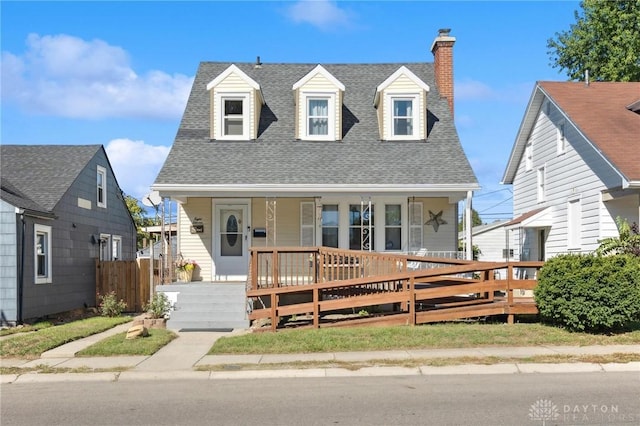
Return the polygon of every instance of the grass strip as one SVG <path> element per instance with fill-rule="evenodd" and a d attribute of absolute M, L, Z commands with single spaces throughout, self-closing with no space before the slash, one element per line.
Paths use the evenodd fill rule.
<path fill-rule="evenodd" d="M 90 318 L 61 325 L 40 329 L 32 333 L 23 333 L 1 340 L 0 341 L 0 356 L 6 358 L 38 358 L 42 353 L 66 343 L 80 339 L 106 330 L 123 323 L 131 321 L 131 317 L 93 317 Z"/>
<path fill-rule="evenodd" d="M 82 357 L 101 356 L 114 356 L 129 355 L 133 356 L 140 355 L 148 356 L 153 354 L 178 336 L 170 330 L 162 329 L 149 329 L 149 335 L 145 337 L 140 337 L 133 339 L 126 339 L 126 332 L 117 334 L 102 340 L 76 353 L 76 356 Z"/>
<path fill-rule="evenodd" d="M 0 336 L 5 336 L 20 333 L 27 333 L 54 326 L 51 322 L 46 321 L 40 322 L 30 325 L 26 325 L 15 327 L 11 327 L 4 329 L 0 330 Z"/>
<path fill-rule="evenodd" d="M 591 345 L 640 344 L 640 326 L 635 326 L 633 330 L 608 335 L 570 332 L 557 327 L 533 323 L 523 323 L 510 325 L 499 323 L 438 323 L 416 326 L 363 327 L 285 330 L 274 333 L 269 332 L 253 333 L 237 336 L 224 337 L 217 340 L 207 354 L 275 354 L 332 352 L 369 351 L 407 349 L 460 348 L 491 346 L 523 346 L 556 345 L 584 346 Z"/>

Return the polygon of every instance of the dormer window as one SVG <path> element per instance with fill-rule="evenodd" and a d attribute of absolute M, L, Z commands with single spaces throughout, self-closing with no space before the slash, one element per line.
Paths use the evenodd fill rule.
<path fill-rule="evenodd" d="M 294 94 L 296 105 L 296 138 L 304 140 L 316 140 L 333 141 L 342 139 L 341 126 L 342 93 L 345 87 L 327 71 L 320 64 L 303 78 L 293 85 Z"/>
<path fill-rule="evenodd" d="M 207 85 L 207 89 L 211 91 L 211 139 L 218 140 L 247 140 L 256 139 L 261 109 L 264 101 L 259 84 L 234 65 L 232 65 Z"/>
<path fill-rule="evenodd" d="M 427 138 L 426 113 L 426 98 L 430 87 L 403 65 L 382 83 L 377 88 L 373 106 L 378 109 L 380 136 L 382 140 L 422 140 Z"/>
<path fill-rule="evenodd" d="M 231 97 L 221 96 L 221 105 L 223 105 L 223 115 L 222 119 L 223 123 L 223 134 L 220 136 L 227 137 L 239 137 L 243 138 L 246 137 L 245 132 L 245 124 L 248 120 L 245 119 L 244 112 L 246 108 L 244 109 L 245 97 Z"/>
<path fill-rule="evenodd" d="M 415 98 L 392 98 L 392 129 L 394 137 L 408 136 L 413 137 L 414 133 L 414 120 L 415 122 L 414 113 L 415 109 L 414 106 Z"/>

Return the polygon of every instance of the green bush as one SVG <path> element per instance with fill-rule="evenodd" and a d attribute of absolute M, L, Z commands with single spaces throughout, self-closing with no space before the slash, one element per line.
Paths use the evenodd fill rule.
<path fill-rule="evenodd" d="M 640 258 L 628 255 L 601 256 L 585 255 L 561 255 L 547 261 L 540 271 L 537 286 L 534 293 L 541 318 L 544 322 L 560 325 L 568 329 L 576 331 L 603 332 L 626 328 L 640 318 Z"/>
<path fill-rule="evenodd" d="M 145 306 L 145 310 L 150 314 L 152 318 L 163 318 L 165 314 L 169 312 L 171 305 L 169 300 L 165 293 L 158 292 L 154 294 L 154 295 L 150 303 Z"/>
<path fill-rule="evenodd" d="M 99 311 L 100 315 L 108 317 L 116 317 L 120 316 L 127 306 L 125 302 L 122 299 L 118 300 L 114 291 L 113 291 L 105 295 L 99 295 L 100 303 L 99 307 Z"/>

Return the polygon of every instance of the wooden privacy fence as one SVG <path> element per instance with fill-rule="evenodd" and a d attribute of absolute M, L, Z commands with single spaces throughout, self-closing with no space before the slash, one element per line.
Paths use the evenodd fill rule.
<path fill-rule="evenodd" d="M 150 274 L 149 270 L 150 266 L 150 259 L 143 258 L 132 261 L 104 261 L 96 260 L 96 306 L 100 305 L 100 300 L 99 296 L 104 295 L 113 291 L 118 299 L 122 299 L 127 305 L 127 311 L 132 311 L 139 312 L 143 311 L 144 305 L 149 302 L 151 295 Z M 154 281 L 158 280 L 154 272 Z"/>
<path fill-rule="evenodd" d="M 271 320 L 271 329 L 275 331 L 282 317 L 303 315 L 311 318 L 311 327 L 368 324 L 413 324 L 506 314 L 508 322 L 512 323 L 516 314 L 534 314 L 538 312 L 530 291 L 538 284 L 535 278 L 543 262 L 481 262 L 331 249 L 323 248 L 268 248 L 252 249 L 247 296 L 253 303 L 249 318 L 253 320 L 267 318 Z M 363 318 L 349 318 L 344 321 L 324 321 L 323 316 L 328 313 L 347 312 L 356 313 L 360 308 L 383 307 L 376 315 Z M 507 279 L 498 279 L 502 275 Z"/>

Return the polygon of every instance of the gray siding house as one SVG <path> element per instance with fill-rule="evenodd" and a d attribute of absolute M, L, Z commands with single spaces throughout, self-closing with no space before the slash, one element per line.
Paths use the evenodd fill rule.
<path fill-rule="evenodd" d="M 473 191 L 480 187 L 462 148 L 454 125 L 453 84 L 453 46 L 456 39 L 442 29 L 431 45 L 434 62 L 419 63 L 315 64 L 285 63 L 251 63 L 201 62 L 173 146 L 151 189 L 178 202 L 178 253 L 199 263 L 194 279 L 208 281 L 243 280 L 247 276 L 249 246 L 317 246 L 402 253 L 421 250 L 457 253 L 458 202 L 471 199 Z"/>
<path fill-rule="evenodd" d="M 516 250 L 516 257 L 522 260 L 545 260 L 558 254 L 570 252 L 590 252 L 596 249 L 603 238 L 619 236 L 615 218 L 625 219 L 630 223 L 640 223 L 640 82 L 538 82 L 533 91 L 508 162 L 502 183 L 513 185 L 513 205 L 514 219 L 504 226 L 510 231 L 510 246 Z"/>
<path fill-rule="evenodd" d="M 136 229 L 104 149 L 101 145 L 72 146 L 50 145 L 1 145 L 0 149 L 1 181 L 0 217 L 0 321 L 4 324 L 13 324 L 75 309 L 95 305 L 96 288 L 95 277 L 95 259 L 110 260 L 131 260 L 135 259 Z"/>

